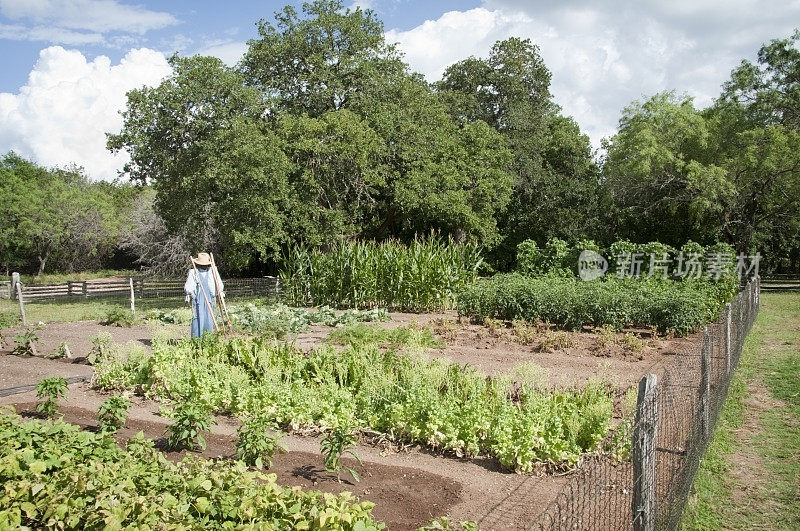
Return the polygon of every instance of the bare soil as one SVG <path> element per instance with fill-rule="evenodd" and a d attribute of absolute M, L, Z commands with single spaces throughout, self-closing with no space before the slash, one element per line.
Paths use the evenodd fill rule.
<path fill-rule="evenodd" d="M 545 509 L 567 482 L 570 476 L 522 475 L 500 470 L 496 461 L 488 459 L 459 459 L 438 455 L 416 446 L 399 450 L 366 441 L 355 449 L 364 461 L 359 484 L 352 481 L 346 472 L 338 479 L 323 468 L 318 438 L 288 434 L 282 440 L 290 452 L 276 457 L 270 472 L 276 473 L 280 484 L 335 492 L 348 491 L 377 504 L 373 514 L 391 529 L 413 529 L 445 514 L 456 520 L 477 520 L 481 529 L 525 529 Z M 578 385 L 601 376 L 618 386 L 620 394 L 646 373 L 656 371 L 684 348 L 693 338 L 670 340 L 649 337 L 645 331 L 634 331 L 641 339 L 634 350 L 622 342 L 602 340 L 596 331 L 571 333 L 568 347 L 547 347 L 556 331 L 540 330 L 523 344 L 509 324 L 478 325 L 459 320 L 454 313 L 438 314 L 391 314 L 392 320 L 380 326 L 431 326 L 447 345 L 444 349 L 429 349 L 425 355 L 448 358 L 459 364 L 469 363 L 489 374 L 507 372 L 529 361 L 542 368 L 551 385 Z M 154 333 L 177 337 L 188 335 L 188 326 L 140 325 L 123 329 L 87 321 L 74 323 L 48 323 L 38 331 L 38 352 L 42 357 L 57 352 L 62 342 L 68 343 L 73 360 L 11 356 L 12 344 L 0 345 L 0 390 L 37 383 L 42 377 L 90 375 L 91 366 L 76 363 L 91 352 L 90 338 L 107 332 L 114 343 L 133 343 L 149 349 Z M 70 385 L 63 410 L 65 420 L 86 427 L 95 426 L 98 406 L 109 395 L 93 389 L 87 382 Z M 159 416 L 159 403 L 133 396 L 128 423 L 119 436 L 124 439 L 141 431 L 158 442 L 170 420 Z M 208 444 L 203 456 L 230 458 L 235 452 L 236 419 L 220 416 L 207 438 Z M 331 328 L 315 327 L 293 339 L 298 347 L 307 350 L 324 343 Z M 0 398 L 0 405 L 10 404 L 28 415 L 35 411 L 35 391 L 30 391 Z M 8 340 L 17 331 L 2 331 Z M 181 458 L 182 454 L 166 454 L 173 459 Z"/>

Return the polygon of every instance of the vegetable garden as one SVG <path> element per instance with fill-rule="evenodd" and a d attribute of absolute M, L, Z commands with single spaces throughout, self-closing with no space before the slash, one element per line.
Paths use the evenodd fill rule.
<path fill-rule="evenodd" d="M 311 310 L 269 301 L 233 302 L 230 307 L 237 334 L 186 339 L 185 310 L 153 311 L 132 321 L 152 334 L 146 349 L 95 338 L 92 349 L 93 381 L 81 391 L 99 415 L 94 433 L 56 420 L 28 420 L 6 411 L 0 418 L 0 475 L 6 488 L 0 495 L 0 526 L 64 526 L 143 525 L 243 527 L 268 524 L 275 528 L 380 529 L 382 499 L 373 499 L 367 489 L 356 495 L 336 490 L 322 494 L 314 488 L 302 490 L 268 472 L 299 447 L 315 446 L 325 470 L 353 491 L 385 455 L 406 452 L 411 464 L 434 458 L 462 492 L 460 501 L 422 519 L 401 521 L 399 528 L 493 527 L 492 513 L 512 496 L 501 489 L 475 503 L 481 485 L 469 485 L 472 477 L 519 487 L 541 476 L 553 482 L 532 506 L 518 508 L 519 527 L 526 527 L 547 504 L 564 473 L 568 477 L 588 459 L 600 458 L 623 463 L 630 459 L 631 389 L 641 375 L 665 363 L 704 325 L 714 320 L 736 287 L 728 280 L 618 279 L 584 282 L 567 273 L 554 256 L 565 251 L 555 243 L 517 272 L 478 280 L 481 261 L 477 248 L 434 240 L 420 240 L 408 247 L 393 243 L 340 245 L 327 254 L 294 249 L 283 274 L 287 302 L 317 304 Z M 122 437 L 120 429 L 145 417 L 141 407 L 157 408 L 161 433 Z M 65 392 L 55 380 L 41 386 L 40 416 L 55 417 Z M 193 456 L 174 462 L 165 456 L 204 451 L 209 436 L 217 443 L 222 432 L 227 458 L 209 460 Z M 26 401 L 8 396 L 2 403 L 19 405 L 24 415 L 34 414 Z M 125 318 L 105 320 L 106 328 L 131 326 Z M 520 259 L 531 258 L 531 245 L 522 245 Z M 386 308 L 421 311 L 415 315 L 391 313 Z M 71 387 L 65 399 L 69 405 L 75 392 Z"/>

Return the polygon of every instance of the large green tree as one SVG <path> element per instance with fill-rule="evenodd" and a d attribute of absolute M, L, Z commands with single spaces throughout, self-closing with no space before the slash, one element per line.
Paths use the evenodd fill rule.
<path fill-rule="evenodd" d="M 435 84 L 436 89 L 449 106 L 453 117 L 463 123 L 486 123 L 502 135 L 513 154 L 508 166 L 515 179 L 512 197 L 508 208 L 499 215 L 501 242 L 494 257 L 497 266 L 507 267 L 516 253 L 516 245 L 527 238 L 543 242 L 552 236 L 578 240 L 595 231 L 597 224 L 597 204 L 598 170 L 594 163 L 589 139 L 571 118 L 561 115 L 559 107 L 553 103 L 549 88 L 551 75 L 539 54 L 538 48 L 527 39 L 511 38 L 496 42 L 487 58 L 470 57 L 447 68 L 441 81 Z"/>
<path fill-rule="evenodd" d="M 81 270 L 100 267 L 113 251 L 122 221 L 118 200 L 121 195 L 114 185 L 91 183 L 79 169 L 46 169 L 11 152 L 0 160 L 0 265 L 8 272 L 11 267 L 42 274 L 47 267 L 64 271 Z"/>
<path fill-rule="evenodd" d="M 370 11 L 344 9 L 341 2 L 319 1 L 304 5 L 302 15 L 289 6 L 277 14 L 275 25 L 260 21 L 259 38 L 248 42 L 248 51 L 238 69 L 228 68 L 216 59 L 204 57 L 171 58 L 174 74 L 157 86 L 130 92 L 122 133 L 108 137 L 111 150 L 128 150 L 132 162 L 124 169 L 132 178 L 152 184 L 156 194 L 155 205 L 171 233 L 185 232 L 197 242 L 227 253 L 226 260 L 244 268 L 254 257 L 269 258 L 294 241 L 323 246 L 342 237 L 407 237 L 434 229 L 450 235 L 491 245 L 497 238 L 495 216 L 508 202 L 512 181 L 505 169 L 511 156 L 500 133 L 479 124 L 461 124 L 452 118 L 443 102 L 418 75 L 410 73 L 392 46 L 385 44 L 382 26 Z"/>

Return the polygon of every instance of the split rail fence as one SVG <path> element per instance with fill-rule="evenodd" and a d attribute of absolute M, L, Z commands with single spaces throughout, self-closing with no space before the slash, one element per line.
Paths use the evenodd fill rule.
<path fill-rule="evenodd" d="M 751 329 L 760 305 L 760 278 L 753 278 L 731 303 L 727 304 L 718 321 L 707 326 L 698 340 L 675 354 L 674 360 L 658 372 L 645 376 L 639 383 L 637 405 L 631 428 L 632 438 L 631 458 L 619 461 L 602 455 L 586 460 L 555 499 L 530 527 L 543 530 L 625 529 L 644 530 L 677 529 L 703 456 L 709 443 L 741 355 L 745 339 Z"/>
<path fill-rule="evenodd" d="M 106 280 L 72 281 L 56 284 L 20 284 L 24 303 L 48 300 L 76 300 L 80 298 L 110 298 L 129 299 L 132 291 L 136 298 L 184 298 L 184 280 L 172 279 L 154 279 L 137 277 Z M 280 286 L 276 277 L 223 279 L 226 297 L 256 296 L 275 296 L 279 294 Z M 0 282 L 0 298 L 18 299 L 17 289 L 13 281 Z"/>

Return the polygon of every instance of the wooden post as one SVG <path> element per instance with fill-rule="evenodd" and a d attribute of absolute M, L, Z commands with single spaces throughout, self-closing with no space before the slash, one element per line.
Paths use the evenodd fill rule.
<path fill-rule="evenodd" d="M 633 497 L 632 501 L 633 523 L 635 531 L 650 531 L 655 529 L 656 519 L 656 503 L 655 492 L 656 480 L 655 473 L 656 457 L 655 453 L 658 423 L 657 378 L 657 374 L 648 374 L 640 380 L 638 387 L 636 414 L 632 445 L 633 461 Z"/>
<path fill-rule="evenodd" d="M 15 297 L 16 291 L 17 293 L 16 287 L 20 282 L 20 275 L 17 271 L 12 273 L 12 277 L 10 288 L 10 298 L 12 301 Z"/>
<path fill-rule="evenodd" d="M 732 370 L 731 356 L 731 345 L 732 313 L 732 307 L 730 303 L 726 303 L 725 308 L 725 320 L 726 324 L 725 337 L 725 343 L 726 375 Z"/>
<path fill-rule="evenodd" d="M 22 289 L 22 283 L 17 281 L 16 285 L 17 297 L 18 297 L 20 313 L 23 326 L 27 326 L 26 316 L 24 306 L 23 294 Z"/>
<path fill-rule="evenodd" d="M 703 327 L 703 337 L 701 363 L 701 380 L 699 400 L 701 429 L 705 438 L 708 438 L 710 434 L 710 403 L 711 359 L 711 340 L 708 332 L 707 327 Z"/>
<path fill-rule="evenodd" d="M 88 282 L 84 281 L 82 283 L 82 296 L 84 297 L 88 297 L 87 283 Z"/>
<path fill-rule="evenodd" d="M 134 287 L 133 278 L 129 278 L 130 292 L 130 308 L 132 313 L 135 314 L 135 302 Z"/>

